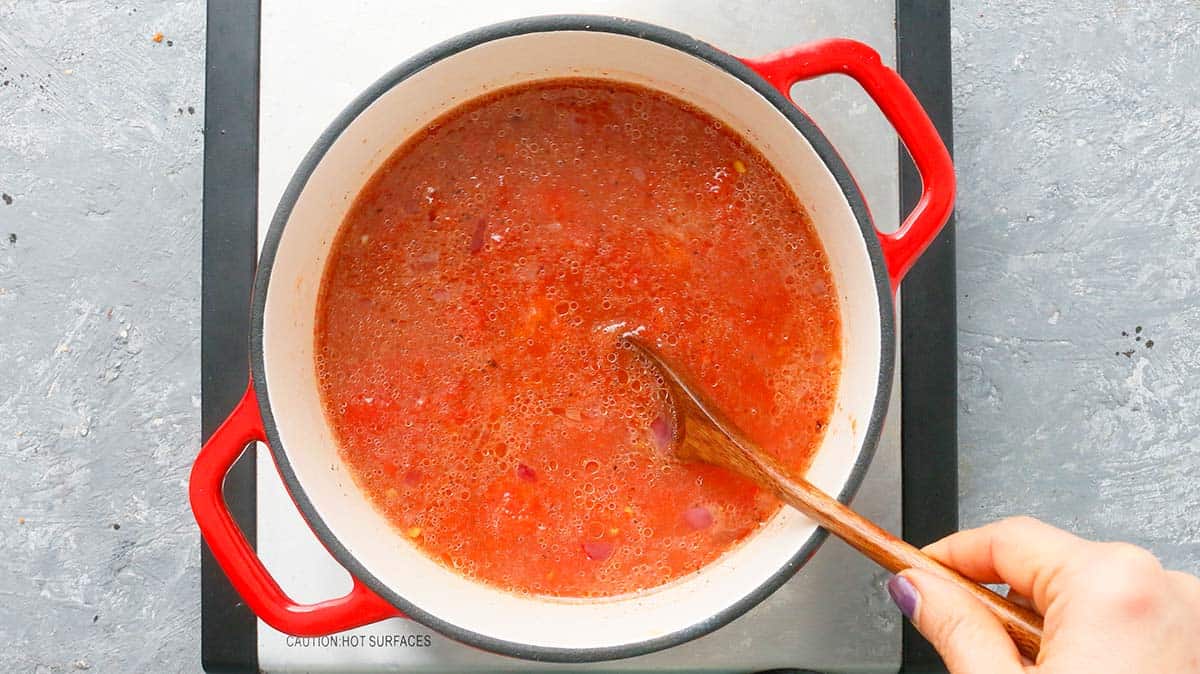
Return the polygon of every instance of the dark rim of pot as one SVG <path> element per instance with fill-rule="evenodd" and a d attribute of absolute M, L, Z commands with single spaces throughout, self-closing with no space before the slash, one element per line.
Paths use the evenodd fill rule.
<path fill-rule="evenodd" d="M 314 169 L 338 137 L 361 112 L 398 83 L 438 61 L 490 41 L 532 33 L 562 31 L 603 32 L 639 38 L 679 50 L 728 72 L 764 97 L 803 134 L 838 182 L 862 231 L 874 273 L 880 314 L 880 368 L 874 405 L 858 456 L 838 499 L 847 504 L 859 488 L 874 453 L 889 402 L 894 368 L 895 329 L 893 301 L 886 267 L 873 223 L 860 191 L 845 164 L 815 123 L 763 78 L 733 56 L 689 35 L 651 24 L 616 17 L 583 15 L 557 15 L 521 19 L 491 25 L 454 37 L 415 56 L 393 69 L 363 92 L 328 126 L 301 162 L 284 193 L 274 215 L 262 249 L 253 290 L 250 341 L 252 375 L 270 448 L 290 494 L 310 526 L 334 557 L 350 573 L 411 618 L 455 640 L 499 654 L 539 661 L 578 663 L 625 658 L 650 653 L 696 639 L 734 620 L 774 592 L 811 558 L 828 534 L 818 527 L 797 553 L 765 582 L 723 610 L 669 634 L 639 642 L 595 648 L 556 648 L 506 641 L 460 627 L 413 605 L 375 577 L 345 548 L 317 512 L 300 485 L 279 438 L 270 403 L 268 383 L 265 376 L 263 346 L 264 309 L 275 255 L 290 214 Z"/>

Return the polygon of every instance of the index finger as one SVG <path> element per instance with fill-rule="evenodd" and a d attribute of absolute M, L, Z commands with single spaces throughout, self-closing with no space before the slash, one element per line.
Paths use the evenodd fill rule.
<path fill-rule="evenodd" d="M 1017 593 L 1033 600 L 1037 609 L 1044 614 L 1049 604 L 1048 589 L 1067 564 L 1091 543 L 1074 535 L 1029 517 L 1017 517 L 1003 520 L 974 529 L 960 531 L 925 547 L 924 552 L 975 581 L 983 583 L 1006 583 Z"/>

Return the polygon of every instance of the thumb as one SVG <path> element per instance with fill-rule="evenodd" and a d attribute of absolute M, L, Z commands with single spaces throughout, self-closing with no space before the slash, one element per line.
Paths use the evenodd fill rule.
<path fill-rule="evenodd" d="M 932 573 L 909 568 L 887 581 L 889 594 L 901 610 L 939 653 L 951 674 L 1019 674 L 1025 671 L 1019 654 L 998 619 L 981 603 L 965 591 Z"/>

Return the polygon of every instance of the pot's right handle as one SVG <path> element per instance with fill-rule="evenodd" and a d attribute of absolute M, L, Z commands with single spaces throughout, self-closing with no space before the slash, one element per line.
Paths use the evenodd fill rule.
<path fill-rule="evenodd" d="M 859 83 L 893 126 L 920 173 L 923 189 L 920 199 L 895 233 L 878 233 L 886 262 L 893 291 L 950 217 L 955 195 L 955 177 L 951 158 L 936 129 L 921 105 L 899 74 L 882 63 L 878 53 L 863 43 L 847 39 L 828 39 L 809 43 L 768 56 L 742 60 L 791 100 L 790 89 L 797 82 L 829 74 L 847 74 Z"/>
<path fill-rule="evenodd" d="M 264 566 L 232 517 L 225 503 L 222 488 L 226 474 L 249 444 L 267 441 L 252 382 L 239 403 L 203 446 L 192 468 L 189 484 L 191 506 L 200 530 L 214 557 L 239 594 L 255 614 L 274 629 L 296 636 L 322 636 L 369 624 L 402 614 L 355 578 L 350 592 L 345 596 L 313 604 L 298 604 L 285 594 Z"/>

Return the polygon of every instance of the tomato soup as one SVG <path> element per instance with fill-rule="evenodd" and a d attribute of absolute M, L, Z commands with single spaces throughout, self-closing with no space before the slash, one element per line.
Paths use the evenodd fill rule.
<path fill-rule="evenodd" d="M 620 333 L 634 330 L 692 373 L 697 383 L 748 435 L 796 471 L 804 471 L 821 440 L 835 399 L 841 357 L 839 309 L 826 256 L 804 209 L 773 167 L 745 139 L 712 117 L 661 92 L 600 80 L 571 78 L 518 86 L 466 103 L 434 122 L 395 152 L 364 187 L 342 224 L 323 278 L 316 333 L 316 364 L 324 408 L 354 479 L 388 520 L 425 553 L 465 576 L 516 592 L 569 597 L 611 596 L 661 585 L 710 563 L 750 534 L 780 508 L 776 499 L 721 469 L 675 462 L 665 450 L 664 394 L 647 367 L 618 345 Z"/>

